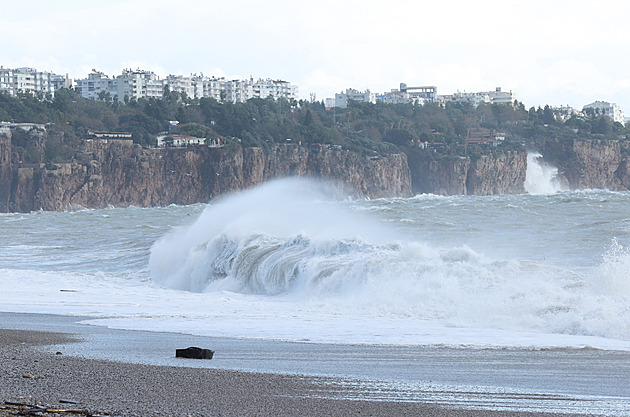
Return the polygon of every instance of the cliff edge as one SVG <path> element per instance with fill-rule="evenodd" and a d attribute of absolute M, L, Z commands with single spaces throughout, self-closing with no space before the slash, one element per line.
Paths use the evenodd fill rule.
<path fill-rule="evenodd" d="M 25 212 L 36 210 L 52 210 L 59 211 L 82 207 L 91 208 L 133 205 L 143 207 L 206 202 L 221 194 L 255 186 L 270 179 L 290 176 L 322 178 L 344 193 L 364 198 L 373 198 L 411 195 L 411 179 L 405 154 L 398 154 L 375 158 L 368 158 L 352 152 L 320 146 L 307 148 L 294 145 L 272 145 L 268 149 L 234 146 L 215 148 L 204 146 L 186 148 L 148 149 L 123 140 L 93 140 L 84 142 L 86 161 L 54 164 L 21 164 L 11 163 L 10 141 L 5 140 L 0 143 L 0 211 Z"/>

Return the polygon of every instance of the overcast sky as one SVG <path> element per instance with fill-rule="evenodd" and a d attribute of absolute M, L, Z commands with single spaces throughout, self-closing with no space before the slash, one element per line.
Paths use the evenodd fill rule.
<path fill-rule="evenodd" d="M 37 0 L 10 2 L 2 0 L 0 7 L 0 65 L 11 68 L 27 66 L 84 79 L 93 67 L 111 76 L 119 74 L 123 68 L 153 70 L 157 75 L 203 73 L 207 75 L 283 79 L 298 85 L 301 98 L 308 98 L 312 92 L 321 100 L 347 88 L 383 92 L 398 87 L 402 81 L 411 86 L 436 85 L 440 94 L 451 94 L 456 91 L 489 91 L 500 85 L 504 90 L 512 90 L 527 107 L 542 105 L 570 105 L 577 108 L 596 100 L 615 102 L 630 116 L 630 3 L 610 0 L 589 1 L 575 0 L 486 0 L 386 1 L 322 0 L 305 2 L 293 0 L 207 0 L 107 0 L 99 3 L 82 0 Z"/>

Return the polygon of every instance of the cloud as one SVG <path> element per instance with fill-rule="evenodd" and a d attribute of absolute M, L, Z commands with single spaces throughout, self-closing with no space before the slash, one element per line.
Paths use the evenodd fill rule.
<path fill-rule="evenodd" d="M 85 77 L 92 67 L 111 75 L 118 74 L 125 67 L 140 67 L 162 75 L 199 73 L 218 75 L 281 78 L 298 84 L 302 97 L 307 98 L 311 91 L 324 98 L 349 87 L 381 92 L 396 88 L 401 81 L 411 85 L 436 85 L 441 93 L 492 89 L 498 86 L 512 90 L 528 105 L 568 102 L 578 107 L 595 98 L 614 100 L 630 110 L 629 79 L 626 73 L 630 60 L 624 52 L 630 45 L 630 26 L 625 23 L 630 4 L 602 0 L 594 7 L 589 3 L 564 0 L 497 0 L 424 2 L 359 0 L 304 2 L 281 0 L 215 0 L 208 2 L 181 0 L 174 4 L 165 0 L 115 0 L 97 4 L 76 0 L 45 1 L 33 0 L 27 3 L 14 2 L 4 5 L 0 23 L 0 37 L 8 40 L 0 51 L 0 64 L 9 67 L 31 66 L 40 69 L 69 74 L 76 78 Z"/>

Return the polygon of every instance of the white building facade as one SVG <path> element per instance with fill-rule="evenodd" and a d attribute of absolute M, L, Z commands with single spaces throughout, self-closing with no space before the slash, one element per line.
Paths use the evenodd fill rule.
<path fill-rule="evenodd" d="M 411 103 L 415 104 L 424 105 L 425 103 L 425 99 L 420 97 L 412 97 L 409 93 L 405 92 L 401 92 L 400 90 L 392 89 L 391 91 L 381 94 L 376 94 L 376 101 L 385 103 L 390 104 L 407 104 Z"/>
<path fill-rule="evenodd" d="M 114 78 L 110 78 L 101 72 L 95 70 L 85 79 L 76 80 L 76 87 L 84 98 L 99 100 L 106 96 L 100 94 L 103 90 L 109 93 L 108 98 L 113 101 L 116 96 L 118 101 L 133 99 L 148 98 L 163 99 L 166 86 L 171 91 L 182 94 L 191 99 L 212 98 L 218 101 L 244 102 L 251 98 L 266 98 L 271 97 L 275 99 L 284 98 L 291 100 L 297 99 L 298 87 L 286 81 L 269 79 L 238 79 L 230 80 L 194 74 L 190 76 L 170 75 L 162 80 L 151 71 L 137 70 L 124 70 L 122 74 Z"/>
<path fill-rule="evenodd" d="M 369 90 L 361 91 L 350 88 L 344 92 L 340 93 L 336 93 L 334 98 L 326 98 L 326 107 L 331 107 L 347 108 L 349 101 L 353 101 L 369 103 L 376 103 L 376 94 L 371 92 Z"/>
<path fill-rule="evenodd" d="M 93 69 L 91 74 L 89 74 L 87 79 L 79 79 L 75 81 L 75 89 L 80 93 L 82 97 L 89 99 L 96 100 L 100 99 L 101 94 L 108 93 L 112 99 L 114 94 L 117 94 L 114 80 L 109 78 L 108 76 L 103 73 Z"/>
<path fill-rule="evenodd" d="M 18 92 L 23 92 L 35 94 L 50 94 L 52 97 L 58 89 L 71 86 L 72 82 L 67 76 L 59 75 L 48 72 L 37 71 L 36 69 L 27 67 L 14 69 L 0 67 L 0 92 L 3 91 L 11 96 L 16 96 Z"/>
<path fill-rule="evenodd" d="M 400 83 L 400 87 L 399 91 L 403 92 L 408 94 L 410 98 L 415 99 L 421 99 L 425 102 L 438 102 L 437 86 L 430 86 L 410 87 L 404 83 Z"/>
<path fill-rule="evenodd" d="M 475 92 L 477 93 L 459 92 L 459 91 L 448 97 L 447 101 L 458 103 L 470 103 L 472 106 L 477 107 L 483 103 L 491 103 L 492 101 L 488 93 L 486 92 Z"/>
<path fill-rule="evenodd" d="M 515 94 L 511 91 L 507 92 L 503 91 L 501 87 L 496 87 L 495 91 L 491 91 L 486 93 L 490 99 L 493 104 L 513 104 L 517 101 Z"/>
<path fill-rule="evenodd" d="M 594 103 L 588 104 L 583 107 L 583 112 L 588 113 L 587 109 L 592 109 L 596 114 L 600 114 L 606 116 L 610 118 L 615 122 L 619 123 L 624 124 L 625 120 L 624 114 L 620 106 L 616 104 L 602 101 L 595 101 Z"/>

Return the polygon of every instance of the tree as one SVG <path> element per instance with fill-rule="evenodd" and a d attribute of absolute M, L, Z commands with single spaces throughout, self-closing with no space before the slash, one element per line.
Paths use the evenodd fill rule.
<path fill-rule="evenodd" d="M 306 126 L 310 126 L 313 122 L 313 116 L 311 111 L 309 110 L 311 109 L 307 109 L 306 114 L 305 112 L 304 120 L 303 124 Z"/>
<path fill-rule="evenodd" d="M 109 102 L 111 101 L 111 95 L 108 91 L 104 90 L 101 90 L 98 95 L 98 98 L 100 101 Z"/>
<path fill-rule="evenodd" d="M 545 105 L 545 106 L 543 110 L 543 123 L 546 124 L 550 125 L 555 123 L 555 117 L 553 111 L 550 107 L 549 105 Z"/>
<path fill-rule="evenodd" d="M 392 143 L 398 146 L 406 146 L 410 145 L 413 139 L 413 135 L 406 130 L 396 129 L 392 129 L 387 132 L 384 139 L 387 142 Z"/>
<path fill-rule="evenodd" d="M 605 134 L 603 135 L 611 134 L 613 130 L 612 127 L 612 123 L 611 119 L 606 116 L 599 116 L 594 122 L 592 128 L 592 133 L 599 134 Z"/>

